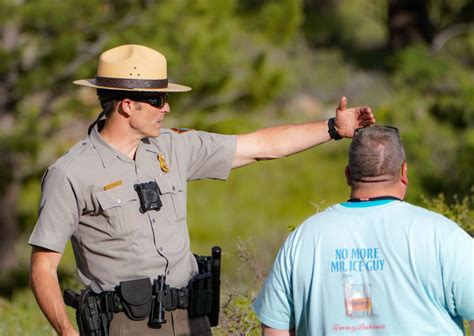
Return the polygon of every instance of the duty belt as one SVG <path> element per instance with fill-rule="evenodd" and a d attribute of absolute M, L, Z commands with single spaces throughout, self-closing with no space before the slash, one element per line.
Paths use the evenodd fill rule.
<path fill-rule="evenodd" d="M 175 288 L 166 285 L 166 276 L 158 275 L 151 285 L 150 278 L 145 278 L 121 282 L 113 291 L 107 291 L 97 294 L 93 292 L 89 287 L 77 293 L 67 288 L 64 292 L 64 300 L 67 305 L 76 309 L 76 318 L 81 336 L 108 336 L 109 328 L 114 313 L 123 312 L 132 320 L 143 320 L 148 317 L 148 327 L 158 329 L 162 324 L 166 323 L 165 312 L 177 309 L 187 309 L 189 318 L 208 316 L 211 327 L 218 325 L 220 294 L 219 296 L 220 278 L 220 264 L 221 248 L 213 247 L 212 256 L 195 256 L 197 261 L 199 273 L 190 280 L 187 287 Z"/>
<path fill-rule="evenodd" d="M 165 289 L 164 302 L 164 308 L 168 311 L 172 311 L 178 309 L 187 309 L 189 305 L 189 289 L 185 287 L 179 289 L 177 288 L 169 287 Z M 95 295 L 100 299 L 104 312 L 112 313 L 123 312 L 124 310 L 123 304 L 128 304 L 123 302 L 118 291 L 105 291 Z"/>

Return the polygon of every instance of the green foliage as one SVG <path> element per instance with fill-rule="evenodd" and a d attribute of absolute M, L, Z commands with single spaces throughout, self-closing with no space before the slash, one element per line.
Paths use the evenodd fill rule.
<path fill-rule="evenodd" d="M 433 20 L 434 25 L 443 28 L 455 22 L 463 21 L 464 16 L 468 14 L 463 12 L 468 10 L 473 7 L 472 1 L 460 0 L 452 0 L 448 1 L 438 0 L 431 0 L 429 8 L 430 16 Z"/>
<path fill-rule="evenodd" d="M 474 127 L 474 82 L 472 81 L 473 71 L 469 72 L 461 67 L 456 68 L 451 70 L 451 76 L 456 78 L 456 84 L 450 86 L 446 91 L 441 93 L 433 103 L 430 109 L 431 114 L 443 123 L 448 123 L 457 129 L 464 130 Z"/>
<path fill-rule="evenodd" d="M 223 311 L 224 318 L 221 325 L 213 331 L 213 334 L 218 335 L 261 335 L 260 323 L 252 309 L 251 305 L 253 300 L 248 294 L 244 294 L 230 295 L 227 303 L 224 304 Z"/>
<path fill-rule="evenodd" d="M 260 335 L 260 323 L 252 309 L 251 305 L 257 295 L 254 289 L 258 289 L 262 286 L 265 276 L 263 272 L 261 260 L 258 256 L 255 246 L 252 239 L 238 241 L 236 245 L 238 258 L 240 263 L 240 269 L 247 269 L 243 276 L 244 284 L 239 287 L 235 287 L 235 281 L 233 285 L 225 282 L 222 304 L 221 303 L 220 325 L 214 329 L 213 333 L 217 335 Z"/>
<path fill-rule="evenodd" d="M 452 203 L 448 203 L 445 195 L 441 193 L 437 197 L 430 199 L 422 197 L 423 202 L 427 208 L 443 215 L 454 221 L 468 233 L 474 237 L 474 187 L 470 196 L 465 196 L 464 198 L 460 199 L 455 195 Z"/>
<path fill-rule="evenodd" d="M 424 92 L 428 92 L 440 84 L 449 84 L 444 81 L 451 79 L 452 82 L 455 78 L 450 78 L 450 63 L 443 58 L 432 54 L 428 47 L 424 45 L 417 45 L 402 50 L 393 57 L 392 63 L 396 70 L 393 80 L 395 87 L 415 89 Z"/>
<path fill-rule="evenodd" d="M 35 303 L 35 298 L 30 290 L 24 290 L 15 294 L 11 301 L 0 298 L 0 314 L 3 316 L 0 320 L 0 335 L 52 335 L 53 330 L 47 323 L 44 316 L 41 311 Z"/>
<path fill-rule="evenodd" d="M 470 168 L 474 154 L 474 148 L 472 142 L 472 128 L 474 124 L 474 84 L 472 80 L 474 70 L 466 67 L 458 60 L 446 53 L 434 53 L 425 46 L 419 45 L 403 49 L 392 58 L 393 70 L 393 83 L 405 100 L 407 112 L 402 116 L 395 117 L 414 138 L 410 138 L 405 143 L 408 153 L 413 158 L 409 162 L 424 167 L 418 173 L 424 188 L 433 195 L 444 191 L 450 194 L 457 193 L 461 195 L 467 195 L 474 182 L 474 178 Z M 426 132 L 421 132 L 417 125 L 424 125 Z M 408 118 L 412 113 L 411 124 L 404 118 Z"/>
<path fill-rule="evenodd" d="M 284 44 L 294 38 L 298 31 L 302 20 L 302 4 L 300 0 L 290 0 L 274 1 L 265 1 L 263 5 L 258 12 L 257 15 L 253 14 L 253 21 L 255 24 L 255 30 L 260 32 L 270 40 L 273 44 L 280 45 Z"/>
<path fill-rule="evenodd" d="M 354 0 L 352 1 L 338 4 L 337 9 L 340 19 L 340 24 L 335 28 L 341 31 L 342 42 L 350 46 L 354 46 L 369 48 L 384 45 L 386 40 L 386 28 L 385 23 L 387 19 L 387 3 L 383 1 L 378 1 Z"/>

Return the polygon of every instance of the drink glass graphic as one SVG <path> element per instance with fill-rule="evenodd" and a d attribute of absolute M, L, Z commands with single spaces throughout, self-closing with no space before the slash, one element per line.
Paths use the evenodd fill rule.
<path fill-rule="evenodd" d="M 344 290 L 345 312 L 346 316 L 353 317 L 357 317 L 370 316 L 372 313 L 371 288 L 371 284 L 355 284 L 345 283 L 344 286 Z"/>

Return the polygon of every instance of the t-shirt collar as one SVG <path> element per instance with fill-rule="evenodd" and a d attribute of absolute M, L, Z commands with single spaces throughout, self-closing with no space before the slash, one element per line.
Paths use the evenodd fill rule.
<path fill-rule="evenodd" d="M 371 200 L 359 202 L 348 202 L 350 201 L 340 203 L 341 206 L 348 208 L 364 208 L 378 206 L 387 204 L 393 202 L 399 202 L 402 200 L 394 199 L 377 199 L 375 200 Z"/>

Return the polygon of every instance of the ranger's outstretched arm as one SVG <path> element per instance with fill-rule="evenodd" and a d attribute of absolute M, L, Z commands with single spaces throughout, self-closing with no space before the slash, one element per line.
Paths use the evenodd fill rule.
<path fill-rule="evenodd" d="M 328 120 L 311 122 L 300 124 L 282 125 L 265 128 L 249 133 L 237 136 L 237 147 L 232 167 L 237 168 L 261 160 L 275 159 L 285 157 L 305 150 L 326 142 L 331 139 L 329 132 Z M 351 138 L 357 128 L 368 126 L 375 123 L 375 119 L 369 107 L 361 107 L 347 108 L 347 101 L 346 97 L 342 97 L 334 120 L 334 128 L 341 137 Z"/>

